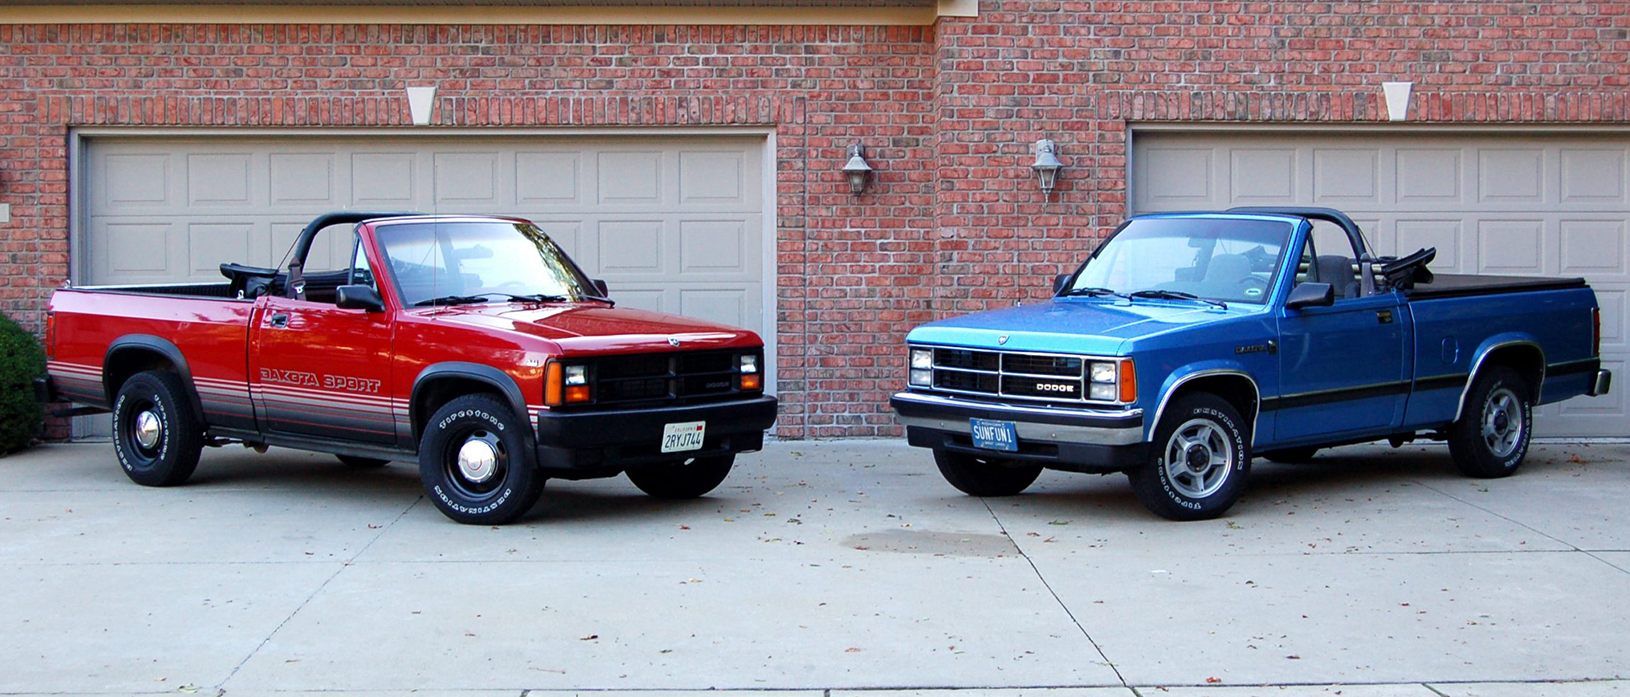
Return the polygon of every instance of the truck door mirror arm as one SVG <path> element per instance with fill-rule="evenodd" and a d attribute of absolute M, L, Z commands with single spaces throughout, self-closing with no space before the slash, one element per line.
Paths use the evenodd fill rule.
<path fill-rule="evenodd" d="M 1285 303 L 1286 309 L 1299 309 L 1307 307 L 1330 306 L 1334 304 L 1334 289 L 1332 284 L 1309 282 L 1297 285 L 1291 291 Z"/>
<path fill-rule="evenodd" d="M 361 309 L 371 313 L 376 312 L 383 312 L 385 309 L 383 301 L 379 293 L 373 287 L 364 285 L 343 285 L 336 288 L 336 307 L 340 309 Z"/>

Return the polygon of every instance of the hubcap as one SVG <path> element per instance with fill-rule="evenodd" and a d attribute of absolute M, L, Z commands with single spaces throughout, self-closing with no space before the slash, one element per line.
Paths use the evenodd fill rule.
<path fill-rule="evenodd" d="M 492 478 L 497 468 L 498 454 L 492 443 L 485 439 L 473 436 L 461 446 L 457 455 L 457 465 L 464 478 L 475 484 L 481 484 Z"/>
<path fill-rule="evenodd" d="M 1163 452 L 1162 471 L 1169 485 L 1179 493 L 1193 499 L 1205 498 L 1219 490 L 1227 480 L 1234 466 L 1236 455 L 1229 437 L 1220 427 L 1206 419 L 1194 419 L 1185 423 L 1172 434 Z"/>
<path fill-rule="evenodd" d="M 134 437 L 142 449 L 151 450 L 159 443 L 162 435 L 162 422 L 156 414 L 148 409 L 137 414 L 134 420 Z"/>
<path fill-rule="evenodd" d="M 1522 417 L 1523 406 L 1516 394 L 1507 388 L 1501 388 L 1492 393 L 1485 404 L 1481 434 L 1491 453 L 1498 458 L 1504 458 L 1512 454 L 1519 446 L 1524 436 L 1525 424 Z"/>

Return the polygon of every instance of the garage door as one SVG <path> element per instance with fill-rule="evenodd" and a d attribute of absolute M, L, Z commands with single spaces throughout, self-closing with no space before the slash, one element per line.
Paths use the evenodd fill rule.
<path fill-rule="evenodd" d="M 1319 205 L 1345 210 L 1359 223 L 1380 254 L 1396 254 L 1430 246 L 1439 250 L 1433 269 L 1446 272 L 1586 277 L 1594 288 L 1602 308 L 1604 365 L 1622 377 L 1627 351 L 1627 253 L 1630 243 L 1630 145 L 1624 137 L 1537 136 L 1245 134 L 1239 133 L 1186 134 L 1157 132 L 1135 134 L 1132 165 L 1132 208 L 1137 212 L 1220 209 L 1236 205 Z M 1536 434 L 1554 437 L 1630 437 L 1624 389 L 1606 397 L 1577 399 L 1543 408 L 1537 413 Z"/>

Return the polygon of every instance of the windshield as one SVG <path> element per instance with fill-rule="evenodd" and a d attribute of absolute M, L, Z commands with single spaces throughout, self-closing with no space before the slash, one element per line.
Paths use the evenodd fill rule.
<path fill-rule="evenodd" d="M 579 300 L 596 296 L 593 287 L 568 257 L 543 231 L 529 223 L 487 221 L 402 223 L 378 226 L 376 236 L 403 301 L 406 306 L 502 301 L 521 296 L 531 299 Z"/>
<path fill-rule="evenodd" d="M 1187 294 L 1210 300 L 1259 304 L 1264 303 L 1292 231 L 1291 223 L 1234 219 L 1176 218 L 1148 218 L 1132 220 L 1093 254 L 1066 294 L 1116 293 L 1122 295 L 1141 293 L 1159 298 L 1162 292 Z"/>

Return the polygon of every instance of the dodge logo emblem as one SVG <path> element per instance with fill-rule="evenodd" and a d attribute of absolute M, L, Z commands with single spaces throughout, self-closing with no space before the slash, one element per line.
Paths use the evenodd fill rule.
<path fill-rule="evenodd" d="M 667 340 L 669 344 L 673 347 L 678 347 L 681 343 L 679 339 L 670 336 Z"/>
<path fill-rule="evenodd" d="M 1009 339 L 1009 335 L 1000 335 L 997 340 L 999 345 L 1005 345 Z"/>

